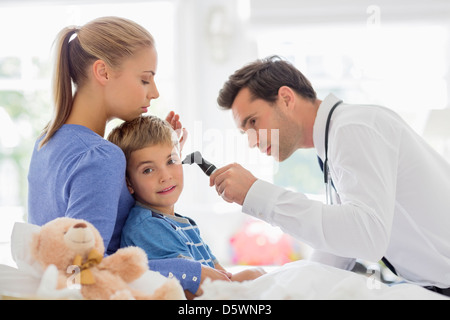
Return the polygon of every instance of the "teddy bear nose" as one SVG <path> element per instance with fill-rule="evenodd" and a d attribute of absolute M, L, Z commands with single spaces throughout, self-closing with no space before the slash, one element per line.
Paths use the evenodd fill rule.
<path fill-rule="evenodd" d="M 87 228 L 87 225 L 85 223 L 81 222 L 82 223 L 77 223 L 77 224 L 72 227 L 74 228 Z"/>

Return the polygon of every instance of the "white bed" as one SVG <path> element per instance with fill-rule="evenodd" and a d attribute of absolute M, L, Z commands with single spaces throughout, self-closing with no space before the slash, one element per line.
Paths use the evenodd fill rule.
<path fill-rule="evenodd" d="M 204 283 L 204 295 L 198 299 L 209 300 L 237 300 L 334 299 L 381 299 L 385 300 L 398 299 L 440 300 L 447 298 L 412 284 L 401 284 L 388 287 L 381 283 L 374 277 L 368 277 L 354 273 L 302 260 L 297 262 L 287 264 L 255 280 L 242 283 L 234 283 L 218 281 Z M 42 270 L 30 255 L 29 246 L 32 233 L 37 231 L 39 227 L 24 223 L 16 223 L 11 236 L 11 246 L 12 256 L 18 267 L 0 265 L 0 297 L 39 298 L 67 298 L 78 299 L 82 297 L 77 290 L 55 290 L 56 278 L 56 269 Z M 155 272 L 150 272 L 133 284 L 140 289 L 145 288 L 150 293 L 160 286 L 166 279 Z"/>
<path fill-rule="evenodd" d="M 419 286 L 405 283 L 388 286 L 378 281 L 375 275 L 369 277 L 355 273 L 307 261 L 302 260 L 287 264 L 255 280 L 242 283 L 233 283 L 220 281 L 204 283 L 204 295 L 199 299 L 210 300 L 312 300 L 318 299 L 323 300 L 448 300 L 445 296 L 434 293 Z"/>

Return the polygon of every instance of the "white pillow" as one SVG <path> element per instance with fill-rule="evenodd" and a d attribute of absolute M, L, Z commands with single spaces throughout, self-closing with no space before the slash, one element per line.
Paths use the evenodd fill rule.
<path fill-rule="evenodd" d="M 33 234 L 39 232 L 41 227 L 32 224 L 20 222 L 16 222 L 13 229 L 11 237 L 11 252 L 13 260 L 16 262 L 18 269 L 24 272 L 29 273 L 34 276 L 41 278 L 43 272 L 42 268 L 38 262 L 34 259 L 31 253 L 31 243 Z"/>
<path fill-rule="evenodd" d="M 11 250 L 12 256 L 17 265 L 18 268 L 14 268 L 6 265 L 0 265 L 0 296 L 8 296 L 18 298 L 35 296 L 37 290 L 40 284 L 43 271 L 40 265 L 32 258 L 30 247 L 33 234 L 41 229 L 39 227 L 31 224 L 16 222 L 11 235 Z"/>

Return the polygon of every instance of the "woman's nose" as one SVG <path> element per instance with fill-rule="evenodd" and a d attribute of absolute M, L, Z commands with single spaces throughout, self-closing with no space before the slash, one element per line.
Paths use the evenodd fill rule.
<path fill-rule="evenodd" d="M 149 85 L 149 90 L 147 96 L 147 97 L 149 100 L 156 99 L 159 97 L 159 92 L 157 88 L 156 83 L 153 81 L 152 80 L 150 87 Z"/>

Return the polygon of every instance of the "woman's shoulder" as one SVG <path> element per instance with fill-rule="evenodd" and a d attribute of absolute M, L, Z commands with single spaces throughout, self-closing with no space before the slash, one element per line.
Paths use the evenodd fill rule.
<path fill-rule="evenodd" d="M 95 148 L 100 148 L 116 150 L 120 150 L 120 148 L 86 127 L 79 125 L 63 125 L 57 133 L 61 133 L 62 139 L 71 141 L 83 148 L 87 150 Z"/>
<path fill-rule="evenodd" d="M 99 172 L 106 170 L 113 172 L 119 170 L 121 172 L 125 170 L 126 160 L 122 150 L 117 146 L 85 127 L 76 125 L 63 125 L 55 134 L 46 145 L 39 149 L 39 139 L 36 143 L 33 158 L 33 163 L 41 163 L 45 165 L 50 162 L 56 167 L 61 164 L 63 170 L 70 172 L 81 168 L 88 167 L 94 170 L 98 170 L 102 168 Z"/>
<path fill-rule="evenodd" d="M 71 154 L 76 157 L 80 158 L 87 157 L 91 160 L 109 160 L 117 159 L 123 162 L 126 160 L 122 151 L 119 147 L 105 139 L 91 130 L 83 126 L 77 125 L 65 125 L 58 130 L 58 131 L 50 141 L 48 145 L 54 143 L 54 147 L 71 149 L 71 152 L 64 151 L 67 154 Z"/>

